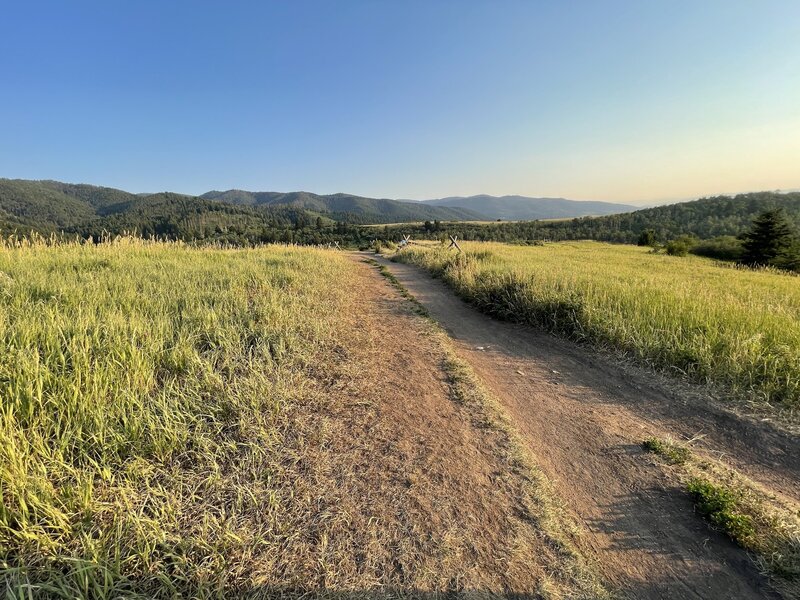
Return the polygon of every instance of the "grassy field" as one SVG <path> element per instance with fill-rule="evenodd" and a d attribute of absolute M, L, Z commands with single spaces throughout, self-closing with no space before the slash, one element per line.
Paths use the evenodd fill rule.
<path fill-rule="evenodd" d="M 505 428 L 489 426 L 483 403 L 464 400 L 458 378 L 441 370 L 447 361 L 425 321 L 406 308 L 398 296 L 389 307 L 385 292 L 368 287 L 369 269 L 338 252 L 277 246 L 243 251 L 122 240 L 110 244 L 0 246 L 0 585 L 7 598 L 165 598 L 296 597 L 311 593 L 341 599 L 474 589 L 497 594 L 510 589 L 533 590 L 545 597 L 594 597 L 603 593 L 570 544 L 573 526 L 563 519 L 540 474 L 514 454 Z M 408 335 L 419 335 L 415 346 L 433 362 L 403 355 Z"/>
<path fill-rule="evenodd" d="M 745 270 L 695 257 L 674 257 L 650 254 L 647 248 L 587 242 L 550 244 L 540 247 L 521 247 L 492 243 L 462 243 L 465 253 L 458 255 L 452 250 L 413 246 L 398 253 L 396 259 L 421 265 L 441 277 L 463 297 L 491 315 L 541 327 L 572 338 L 622 350 L 635 357 L 662 368 L 679 371 L 695 380 L 721 385 L 734 394 L 756 402 L 767 402 L 795 412 L 800 404 L 800 278 L 776 272 Z"/>
<path fill-rule="evenodd" d="M 262 545 L 275 553 L 294 532 L 281 529 L 291 520 L 281 499 L 287 487 L 274 479 L 283 471 L 278 459 L 291 406 L 309 400 L 311 382 L 304 370 L 337 334 L 336 305 L 344 300 L 344 291 L 329 283 L 351 268 L 347 261 L 309 250 L 231 251 L 189 249 L 183 246 L 124 241 L 116 245 L 0 248 L 0 565 L 0 578 L 14 596 L 113 597 L 122 591 L 158 589 L 164 597 L 177 590 L 210 590 L 244 578 L 241 573 L 220 571 L 227 564 L 247 571 Z"/>

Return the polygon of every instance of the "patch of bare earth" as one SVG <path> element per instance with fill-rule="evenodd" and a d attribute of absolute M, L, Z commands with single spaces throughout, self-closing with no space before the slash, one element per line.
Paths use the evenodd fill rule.
<path fill-rule="evenodd" d="M 749 555 L 721 534 L 711 530 L 695 513 L 687 493 L 642 451 L 641 442 L 648 437 L 686 439 L 700 435 L 704 438 L 692 447 L 723 456 L 746 476 L 790 499 L 797 499 L 800 447 L 798 437 L 767 422 L 745 419 L 710 401 L 683 394 L 684 387 L 665 385 L 665 380 L 647 371 L 626 366 L 584 348 L 522 326 L 495 321 L 462 302 L 443 284 L 416 267 L 381 260 L 454 339 L 459 355 L 470 364 L 492 394 L 498 398 L 536 460 L 572 512 L 588 527 L 584 550 L 596 558 L 605 579 L 626 596 L 638 598 L 762 598 L 776 595 Z"/>
<path fill-rule="evenodd" d="M 370 267 L 358 261 L 350 282 L 352 303 L 343 308 L 342 318 L 347 320 L 338 349 L 315 368 L 316 402 L 296 407 L 287 422 L 285 457 L 279 477 L 286 482 L 282 521 L 286 542 L 270 563 L 261 565 L 265 595 L 325 594 L 332 597 L 441 596 L 456 594 L 478 597 L 513 594 L 517 597 L 589 597 L 602 592 L 571 548 L 567 525 L 550 513 L 535 479 L 509 453 L 509 434 L 481 413 L 482 407 L 457 400 L 452 375 L 447 372 L 446 354 L 428 322 L 412 312 L 412 305 Z"/>

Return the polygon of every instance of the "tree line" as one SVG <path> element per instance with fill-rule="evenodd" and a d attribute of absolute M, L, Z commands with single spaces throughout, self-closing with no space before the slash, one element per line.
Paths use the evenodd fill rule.
<path fill-rule="evenodd" d="M 22 236 L 32 233 L 97 240 L 109 235 L 131 234 L 152 238 L 245 246 L 268 243 L 327 244 L 335 242 L 348 247 L 368 247 L 372 241 L 397 242 L 406 234 L 415 239 L 446 239 L 456 234 L 460 239 L 524 244 L 583 239 L 646 245 L 671 254 L 694 254 L 751 264 L 764 264 L 795 269 L 796 237 L 793 233 L 800 224 L 800 193 L 782 194 L 768 192 L 711 198 L 602 217 L 587 217 L 552 221 L 484 222 L 440 221 L 375 226 L 363 225 L 362 216 L 345 213 L 320 213 L 290 205 L 244 206 L 170 193 L 139 196 L 107 188 L 46 182 L 0 180 L 0 236 Z M 752 244 L 765 244 L 767 238 L 778 240 L 776 249 L 764 251 L 764 259 L 753 253 Z M 767 211 L 771 214 L 752 238 L 745 237 L 755 219 Z"/>

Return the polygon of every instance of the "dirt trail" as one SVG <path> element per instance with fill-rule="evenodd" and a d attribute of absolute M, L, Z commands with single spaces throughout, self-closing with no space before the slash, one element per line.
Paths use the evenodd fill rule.
<path fill-rule="evenodd" d="M 593 578 L 559 549 L 559 515 L 536 507 L 536 485 L 531 486 L 523 472 L 509 472 L 508 437 L 504 430 L 485 426 L 486 416 L 478 403 L 469 406 L 457 399 L 451 373 L 445 368 L 446 350 L 401 295 L 371 267 L 360 262 L 348 281 L 351 297 L 343 318 L 348 319 L 347 333 L 331 364 L 319 366 L 324 379 L 320 402 L 309 405 L 294 418 L 290 429 L 298 433 L 298 447 L 287 452 L 290 471 L 298 482 L 291 495 L 315 506 L 297 522 L 298 539 L 284 549 L 296 551 L 284 575 L 300 581 L 320 581 L 328 591 L 341 589 L 341 600 L 361 598 L 542 598 L 537 589 L 560 591 L 556 597 L 586 597 L 595 589 Z M 549 515 L 555 521 L 543 527 L 537 520 Z M 407 339 L 414 339 L 414 352 L 408 352 Z"/>
<path fill-rule="evenodd" d="M 693 512 L 691 502 L 682 490 L 675 489 L 639 445 L 648 436 L 687 438 L 703 433 L 703 446 L 726 455 L 726 460 L 753 478 L 796 498 L 800 485 L 800 441 L 764 423 L 747 421 L 711 404 L 686 399 L 649 372 L 624 366 L 579 346 L 526 327 L 493 320 L 462 302 L 443 284 L 417 268 L 380 259 L 451 335 L 464 359 L 468 361 L 487 386 L 503 404 L 524 439 L 568 506 L 588 527 L 587 551 L 594 555 L 608 583 L 634 598 L 761 598 L 774 596 L 746 554 L 724 537 L 709 530 Z"/>

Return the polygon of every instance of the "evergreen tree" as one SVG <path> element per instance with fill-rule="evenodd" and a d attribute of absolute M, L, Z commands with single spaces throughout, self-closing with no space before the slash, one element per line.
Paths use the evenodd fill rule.
<path fill-rule="evenodd" d="M 796 245 L 792 229 L 781 209 L 772 209 L 762 213 L 754 220 L 752 228 L 743 235 L 743 244 L 744 254 L 741 260 L 742 263 L 755 266 L 775 266 L 783 268 L 789 268 L 797 261 L 796 252 Z"/>

